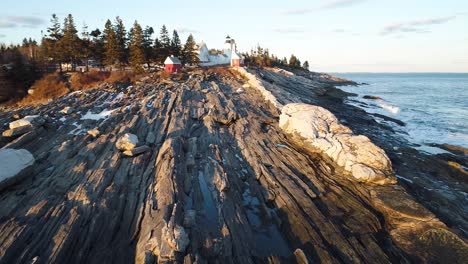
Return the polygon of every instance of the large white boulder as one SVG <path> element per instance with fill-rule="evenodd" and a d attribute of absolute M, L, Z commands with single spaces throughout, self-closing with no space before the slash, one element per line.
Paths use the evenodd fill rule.
<path fill-rule="evenodd" d="M 294 103 L 286 105 L 282 109 L 279 125 L 284 132 L 291 135 L 297 136 L 304 141 L 305 145 L 313 151 L 325 154 L 351 174 L 355 178 L 361 182 L 381 184 L 395 183 L 396 179 L 393 174 L 391 162 L 385 152 L 370 141 L 366 136 L 358 135 L 354 135 L 349 128 L 339 123 L 336 117 L 329 111 L 321 107 L 317 106 L 300 103 Z"/>
<path fill-rule="evenodd" d="M 36 115 L 33 115 L 31 116 L 25 116 L 24 118 L 14 121 L 10 123 L 9 124 L 9 128 L 12 129 L 25 126 L 30 126 L 32 125 L 32 121 L 38 117 L 40 116 Z"/>
<path fill-rule="evenodd" d="M 4 188 L 9 186 L 21 180 L 27 176 L 27 172 L 30 167 L 34 164 L 35 160 L 32 154 L 28 151 L 24 149 L 10 149 L 0 149 L 0 191 Z"/>
<path fill-rule="evenodd" d="M 138 142 L 138 138 L 136 135 L 129 133 L 127 133 L 125 134 L 117 140 L 116 145 L 117 149 L 121 150 L 122 151 L 129 151 L 134 149 L 137 145 L 139 141 Z"/>

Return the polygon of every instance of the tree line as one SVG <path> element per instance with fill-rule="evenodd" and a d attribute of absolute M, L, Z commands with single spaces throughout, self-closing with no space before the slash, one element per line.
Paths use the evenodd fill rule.
<path fill-rule="evenodd" d="M 301 68 L 309 70 L 309 65 L 308 61 L 304 61 L 301 65 L 300 59 L 293 54 L 290 56 L 289 60 L 285 57 L 279 58 L 273 54 L 270 54 L 269 50 L 261 47 L 260 45 L 257 45 L 256 49 L 251 49 L 251 51 L 243 54 L 245 64 L 249 66 L 258 66 L 265 67 L 263 66 L 272 67 L 282 67 Z"/>
<path fill-rule="evenodd" d="M 83 65 L 88 69 L 90 65 L 100 67 L 106 67 L 111 71 L 115 67 L 122 69 L 130 65 L 134 71 L 143 72 L 143 65 L 149 68 L 153 65 L 161 65 L 167 56 L 173 55 L 179 57 L 185 65 L 197 63 L 198 58 L 195 52 L 195 38 L 190 34 L 183 46 L 177 31 L 173 29 L 172 36 L 164 24 L 160 30 L 159 37 L 153 38 L 154 30 L 151 26 L 142 27 L 136 20 L 128 31 L 125 27 L 123 21 L 120 17 L 116 17 L 113 23 L 109 18 L 102 29 L 97 28 L 89 31 L 88 26 L 84 25 L 79 35 L 72 14 L 67 15 L 61 25 L 57 15 L 53 14 L 46 34 L 42 38 L 40 46 L 40 56 L 42 67 L 49 68 L 58 65 L 61 72 L 63 63 L 70 66 L 72 71 L 76 69 L 76 65 Z"/>

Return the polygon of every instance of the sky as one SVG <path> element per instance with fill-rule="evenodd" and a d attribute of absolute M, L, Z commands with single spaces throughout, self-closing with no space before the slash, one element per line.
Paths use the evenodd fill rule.
<path fill-rule="evenodd" d="M 189 33 L 193 33 L 196 41 L 204 41 L 209 48 L 222 49 L 225 37 L 229 34 L 235 40 L 241 53 L 247 51 L 259 44 L 279 57 L 288 57 L 293 54 L 309 62 L 311 70 L 322 72 L 468 72 L 468 0 L 290 0 L 286 1 L 262 0 L 216 0 L 171 0 L 167 1 L 151 0 L 112 1 L 102 0 L 59 1 L 53 0 L 1 0 L 0 17 L 0 43 L 20 43 L 24 37 L 40 40 L 42 31 L 46 32 L 52 13 L 56 13 L 61 21 L 70 12 L 74 17 L 79 30 L 85 22 L 90 29 L 103 28 L 106 20 L 121 16 L 128 30 L 136 19 L 143 26 L 152 26 L 158 34 L 163 23 L 171 30 L 176 29 L 184 42 Z"/>

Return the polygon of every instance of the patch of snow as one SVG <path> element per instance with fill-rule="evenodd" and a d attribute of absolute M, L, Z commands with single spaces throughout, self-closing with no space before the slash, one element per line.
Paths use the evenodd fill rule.
<path fill-rule="evenodd" d="M 110 110 L 104 109 L 102 112 L 95 114 L 88 110 L 88 111 L 85 115 L 81 117 L 81 120 L 96 120 L 105 119 L 115 111 L 119 110 L 117 109 Z"/>
<path fill-rule="evenodd" d="M 68 94 L 67 96 L 71 96 L 76 94 L 80 94 L 84 93 L 80 90 L 76 91 L 75 91 Z"/>
<path fill-rule="evenodd" d="M 114 103 L 118 101 L 122 98 L 124 97 L 124 93 L 121 92 L 118 94 L 117 95 L 111 102 L 112 103 Z"/>
<path fill-rule="evenodd" d="M 81 124 L 77 124 L 75 121 L 72 125 L 73 125 L 77 127 L 68 133 L 68 134 L 73 135 L 79 135 L 83 133 L 84 133 L 84 129 L 83 131 L 82 126 Z"/>
<path fill-rule="evenodd" d="M 401 179 L 410 183 L 413 183 L 413 181 L 405 177 L 398 175 L 395 176 L 399 179 Z"/>

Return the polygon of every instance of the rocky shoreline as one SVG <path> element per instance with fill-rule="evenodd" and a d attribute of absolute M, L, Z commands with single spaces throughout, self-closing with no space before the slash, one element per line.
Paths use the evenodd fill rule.
<path fill-rule="evenodd" d="M 27 149 L 36 159 L 29 176 L 0 192 L 0 263 L 130 263 L 351 263 L 442 262 L 461 263 L 467 258 L 465 200 L 456 190 L 466 190 L 466 184 L 456 170 L 449 172 L 441 157 L 421 156 L 387 126 L 380 124 L 362 110 L 344 104 L 343 99 L 349 95 L 333 86 L 355 83 L 320 74 L 294 73 L 277 69 L 258 69 L 240 73 L 223 68 L 190 71 L 182 78 L 166 80 L 156 75 L 146 77 L 132 86 L 103 84 L 95 89 L 68 94 L 46 105 L 1 111 L 2 133 L 16 117 L 40 115 L 44 122 L 21 135 L 1 138 L 0 149 Z M 332 139 L 336 131 L 344 132 L 337 142 L 351 139 L 347 126 L 357 135 L 364 135 L 386 152 L 393 165 L 394 175 L 388 171 L 377 177 L 388 177 L 393 180 L 379 184 L 359 181 L 342 165 L 336 151 L 330 151 L 330 156 L 316 151 L 321 145 L 305 144 L 304 138 L 289 133 L 280 124 L 283 107 L 293 103 L 310 104 L 330 111 L 343 126 L 327 129 L 318 138 Z M 359 156 L 360 143 L 344 150 Z"/>

